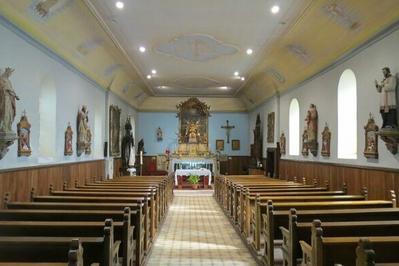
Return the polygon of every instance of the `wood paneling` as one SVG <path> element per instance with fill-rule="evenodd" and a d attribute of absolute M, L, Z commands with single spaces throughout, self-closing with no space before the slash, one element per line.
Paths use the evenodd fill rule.
<path fill-rule="evenodd" d="M 120 171 L 120 170 L 122 167 L 122 159 L 120 158 L 114 158 L 113 161 L 114 165 L 113 166 L 113 176 L 114 178 L 117 177 L 121 176 Z"/>
<path fill-rule="evenodd" d="M 222 174 L 237 175 L 248 174 L 249 163 L 250 157 L 246 156 L 228 156 L 228 160 L 223 162 L 220 162 L 220 173 Z"/>
<path fill-rule="evenodd" d="M 369 192 L 369 199 L 389 199 L 389 190 L 395 190 L 397 194 L 399 190 L 399 170 L 393 169 L 371 168 L 367 167 L 327 163 L 313 162 L 303 161 L 285 160 L 281 159 L 280 162 L 280 178 L 292 180 L 295 176 L 299 178 L 306 177 L 308 185 L 312 183 L 313 178 L 317 178 L 319 184 L 323 184 L 327 179 L 332 190 L 341 189 L 344 182 L 346 182 L 348 186 L 348 193 L 353 194 L 359 194 L 362 187 L 367 187 Z"/>
<path fill-rule="evenodd" d="M 10 193 L 12 201 L 30 201 L 30 191 L 32 187 L 36 190 L 38 195 L 48 195 L 49 185 L 52 184 L 55 189 L 62 189 L 64 181 L 70 186 L 74 185 L 75 180 L 78 180 L 79 184 L 84 184 L 86 179 L 101 179 L 105 178 L 105 165 L 104 160 L 98 160 L 94 161 L 90 161 L 73 163 L 52 165 L 33 167 L 29 167 L 18 169 L 6 170 L 0 171 L 0 196 L 3 198 L 6 192 Z M 0 206 L 2 209 L 3 205 L 1 202 Z"/>

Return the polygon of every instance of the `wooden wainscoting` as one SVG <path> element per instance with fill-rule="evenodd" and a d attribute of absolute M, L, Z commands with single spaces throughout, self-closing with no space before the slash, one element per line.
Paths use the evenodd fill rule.
<path fill-rule="evenodd" d="M 226 161 L 221 161 L 220 164 L 220 173 L 222 174 L 237 175 L 241 175 L 248 174 L 248 172 L 250 157 L 246 156 L 228 156 Z"/>
<path fill-rule="evenodd" d="M 280 178 L 292 180 L 295 175 L 298 179 L 306 176 L 308 185 L 313 182 L 313 178 L 317 178 L 319 184 L 323 184 L 327 179 L 331 190 L 341 189 L 344 182 L 346 182 L 348 186 L 348 193 L 353 194 L 358 194 L 362 187 L 367 187 L 369 192 L 369 199 L 389 199 L 389 191 L 394 189 L 397 194 L 399 191 L 399 169 L 394 169 L 374 168 L 362 166 L 356 166 L 340 164 L 302 161 L 286 160 L 282 159 L 280 161 Z"/>
<path fill-rule="evenodd" d="M 63 188 L 63 183 L 67 181 L 69 186 L 73 186 L 75 181 L 78 180 L 79 184 L 84 184 L 86 179 L 97 179 L 97 180 L 105 178 L 105 164 L 104 160 L 96 160 L 94 161 L 89 161 L 63 164 L 40 166 L 20 168 L 18 169 L 0 170 L 0 196 L 3 198 L 6 192 L 10 193 L 12 201 L 29 201 L 31 188 L 34 187 L 38 195 L 48 195 L 49 185 L 52 184 L 57 191 Z M 2 208 L 4 204 L 0 204 L 0 208 Z"/>

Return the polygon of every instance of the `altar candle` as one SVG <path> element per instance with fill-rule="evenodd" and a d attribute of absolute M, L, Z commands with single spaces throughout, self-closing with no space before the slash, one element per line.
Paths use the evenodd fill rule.
<path fill-rule="evenodd" d="M 140 165 L 143 165 L 143 151 L 140 151 Z"/>

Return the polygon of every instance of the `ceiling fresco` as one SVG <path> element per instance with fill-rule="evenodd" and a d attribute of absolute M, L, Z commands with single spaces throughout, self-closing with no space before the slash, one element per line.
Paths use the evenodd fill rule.
<path fill-rule="evenodd" d="M 278 1 L 266 0 L 237 1 L 225 0 L 211 0 L 193 1 L 167 0 L 126 1 L 123 11 L 115 8 L 115 0 L 0 0 L 0 15 L 17 27 L 61 57 L 103 88 L 114 92 L 139 110 L 159 109 L 160 102 L 169 102 L 161 105 L 163 110 L 174 110 L 176 105 L 182 98 L 193 95 L 202 97 L 215 105 L 216 111 L 235 111 L 250 110 L 277 93 L 282 93 L 308 79 L 399 21 L 398 0 L 282 0 Z M 274 15 L 269 12 L 271 6 L 276 3 L 280 4 L 280 12 Z M 139 52 L 140 46 L 146 46 L 146 53 Z M 251 55 L 245 52 L 251 47 Z"/>

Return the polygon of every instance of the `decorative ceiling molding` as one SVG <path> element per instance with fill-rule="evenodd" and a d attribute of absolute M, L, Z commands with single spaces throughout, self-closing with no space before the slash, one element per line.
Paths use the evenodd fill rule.
<path fill-rule="evenodd" d="M 287 46 L 288 50 L 300 59 L 303 63 L 308 64 L 311 62 L 311 58 L 309 54 L 305 48 L 301 45 L 297 44 L 291 44 Z"/>
<path fill-rule="evenodd" d="M 284 83 L 286 80 L 284 76 L 277 70 L 274 68 L 268 68 L 266 71 L 266 73 L 273 77 L 276 80 L 281 83 Z"/>
<path fill-rule="evenodd" d="M 221 83 L 213 79 L 202 77 L 184 77 L 171 82 L 170 85 L 172 87 L 176 87 L 190 89 L 190 88 L 195 89 L 200 89 L 211 88 L 221 86 Z"/>
<path fill-rule="evenodd" d="M 334 3 L 330 4 L 322 7 L 323 12 L 330 17 L 334 19 L 335 22 L 349 30 L 355 30 L 359 28 L 360 26 L 359 20 L 352 14 L 350 12 L 347 8 L 340 4 Z"/>
<path fill-rule="evenodd" d="M 173 39 L 171 41 L 157 45 L 155 49 L 160 53 L 177 57 L 178 58 L 183 59 L 194 62 L 206 62 L 211 60 L 223 56 L 236 54 L 239 50 L 239 49 L 230 44 L 228 44 L 218 40 L 211 36 L 203 34 L 190 34 L 186 35 L 183 35 Z"/>

